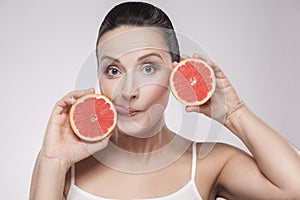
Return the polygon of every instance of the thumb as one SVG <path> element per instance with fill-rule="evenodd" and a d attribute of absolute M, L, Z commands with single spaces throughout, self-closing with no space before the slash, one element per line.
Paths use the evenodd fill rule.
<path fill-rule="evenodd" d="M 198 106 L 186 106 L 185 108 L 186 112 L 199 112 L 200 114 L 200 107 Z"/>
<path fill-rule="evenodd" d="M 185 110 L 187 111 L 185 112 L 196 112 L 201 113 L 205 115 L 210 117 L 211 115 L 211 110 L 210 103 L 208 102 L 204 104 L 199 106 L 186 106 Z"/>

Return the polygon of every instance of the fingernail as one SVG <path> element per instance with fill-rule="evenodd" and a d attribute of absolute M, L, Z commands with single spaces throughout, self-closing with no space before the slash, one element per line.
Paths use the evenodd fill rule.
<path fill-rule="evenodd" d="M 192 110 L 192 108 L 190 107 L 185 107 L 186 112 L 191 112 Z"/>
<path fill-rule="evenodd" d="M 71 99 L 72 103 L 72 105 L 75 104 L 76 100 L 73 96 Z"/>
<path fill-rule="evenodd" d="M 89 88 L 84 91 L 88 92 L 91 91 L 95 88 Z"/>

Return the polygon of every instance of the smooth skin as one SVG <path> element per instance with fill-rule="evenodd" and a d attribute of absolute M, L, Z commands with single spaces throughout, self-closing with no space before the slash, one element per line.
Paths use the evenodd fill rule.
<path fill-rule="evenodd" d="M 207 61 L 214 69 L 217 81 L 217 88 L 211 100 L 202 106 L 186 107 L 186 111 L 202 113 L 222 123 L 234 134 L 241 139 L 253 155 L 251 156 L 241 150 L 226 144 L 216 144 L 210 153 L 202 159 L 197 159 L 196 180 L 197 188 L 203 199 L 214 199 L 219 196 L 230 199 L 300 199 L 300 158 L 295 149 L 278 133 L 261 120 L 241 101 L 233 87 L 221 69 L 211 61 Z M 56 103 L 49 120 L 43 144 L 37 160 L 33 174 L 30 195 L 30 199 L 66 199 L 70 183 L 70 167 L 76 163 L 76 185 L 87 192 L 98 196 L 110 198 L 149 198 L 162 197 L 175 192 L 181 188 L 190 180 L 192 151 L 191 147 L 177 160 L 169 166 L 151 173 L 139 174 L 124 173 L 105 166 L 90 155 L 106 147 L 109 139 L 94 143 L 87 143 L 77 138 L 70 127 L 68 119 L 68 112 L 75 99 L 79 98 L 85 94 L 94 93 L 94 88 L 82 91 L 72 91 Z M 161 131 L 149 138 L 136 138 L 129 134 L 123 133 L 119 134 L 120 146 L 128 151 L 139 152 L 147 152 L 158 149 L 166 144 L 174 137 L 174 133 L 164 127 Z M 127 94 L 126 98 L 147 101 L 141 91 L 136 91 L 130 98 Z M 145 123 L 144 117 L 136 118 L 136 123 Z M 220 115 L 213 115 L 211 111 L 221 110 Z M 114 102 L 114 98 L 123 98 L 107 94 Z M 127 72 L 132 65 L 124 65 Z M 197 147 L 198 152 L 203 144 L 199 143 Z M 153 102 L 153 104 L 159 103 L 164 106 L 163 100 L 159 102 Z M 194 58 L 203 59 L 195 53 Z M 185 59 L 188 57 L 183 55 L 181 59 Z M 137 58 L 141 55 L 132 54 Z M 222 100 L 224 96 L 226 96 L 226 101 Z M 110 139 L 114 142 L 114 135 Z M 166 58 L 169 63 L 171 58 Z M 102 86 L 106 83 L 103 79 Z M 178 63 L 174 62 L 173 67 Z M 130 128 L 122 130 L 132 130 Z"/>

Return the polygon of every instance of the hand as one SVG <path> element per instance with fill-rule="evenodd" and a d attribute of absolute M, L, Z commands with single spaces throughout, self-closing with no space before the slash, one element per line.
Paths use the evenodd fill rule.
<path fill-rule="evenodd" d="M 86 142 L 77 137 L 70 126 L 69 119 L 69 110 L 71 106 L 75 100 L 86 94 L 91 94 L 95 92 L 93 88 L 90 89 L 77 91 L 73 91 L 69 93 L 64 97 L 56 103 L 49 120 L 45 135 L 43 144 L 40 155 L 49 158 L 59 159 L 65 163 L 66 167 L 69 167 L 75 163 L 106 147 L 108 143 L 109 138 L 108 137 L 98 142 Z"/>
<path fill-rule="evenodd" d="M 237 94 L 235 90 L 223 72 L 216 64 L 211 61 L 204 58 L 197 54 L 194 54 L 193 58 L 199 59 L 204 61 L 211 66 L 215 73 L 216 81 L 216 88 L 214 93 L 210 100 L 204 104 L 199 106 L 186 106 L 186 112 L 197 112 L 205 114 L 207 116 L 212 118 L 222 124 L 224 124 L 227 119 L 242 103 Z M 187 59 L 187 56 L 181 56 L 181 60 Z M 173 68 L 179 63 L 173 61 Z"/>

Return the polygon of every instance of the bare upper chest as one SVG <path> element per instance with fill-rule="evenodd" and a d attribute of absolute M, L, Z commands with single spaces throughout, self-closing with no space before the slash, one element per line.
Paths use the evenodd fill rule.
<path fill-rule="evenodd" d="M 173 164 L 163 169 L 154 172 L 138 174 L 119 172 L 121 171 L 114 170 L 92 159 L 83 163 L 76 165 L 76 185 L 83 190 L 97 196 L 105 198 L 125 199 L 140 198 L 154 198 L 167 196 L 178 191 L 191 181 L 192 177 L 192 156 L 191 152 L 187 152 Z M 216 195 L 215 183 L 216 179 L 220 170 L 218 165 L 214 164 L 214 160 L 203 159 L 203 160 L 197 158 L 195 182 L 198 190 L 203 199 L 210 199 Z"/>

